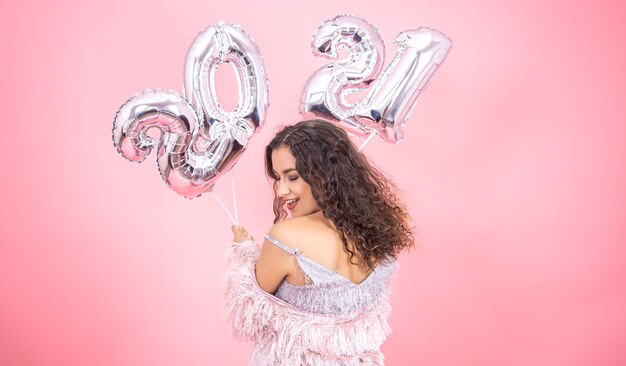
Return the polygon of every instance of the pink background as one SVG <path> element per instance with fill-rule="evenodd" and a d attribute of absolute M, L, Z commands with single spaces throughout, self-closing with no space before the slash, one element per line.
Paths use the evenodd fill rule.
<path fill-rule="evenodd" d="M 403 255 L 393 297 L 392 334 L 383 348 L 390 365 L 626 365 L 626 159 L 624 98 L 626 94 L 626 7 L 618 1 L 517 1 L 515 5 L 499 1 L 318 1 L 314 2 L 178 1 L 111 1 L 95 6 L 82 1 L 40 2 L 5 2 L 0 6 L 2 94 L 2 169 L 0 253 L 0 365 L 241 365 L 246 363 L 251 345 L 233 340 L 225 327 L 222 306 L 223 249 L 230 238 L 228 219 L 209 195 L 186 201 L 167 188 L 158 175 L 154 155 L 140 166 L 124 160 L 111 145 L 111 129 L 115 112 L 130 95 L 147 87 L 181 90 L 184 56 L 196 33 L 221 20 L 239 23 L 256 39 L 265 58 L 271 93 L 268 122 L 236 166 L 241 222 L 259 239 L 271 225 L 271 189 L 263 174 L 262 150 L 280 124 L 296 121 L 298 102 L 305 80 L 326 61 L 312 56 L 309 44 L 314 29 L 324 20 L 340 13 L 358 14 L 376 26 L 387 45 L 387 61 L 396 52 L 392 40 L 400 31 L 424 25 L 440 29 L 455 41 L 453 49 L 417 105 L 400 146 L 373 140 L 364 151 L 394 178 L 403 191 L 418 228 L 419 249 Z M 234 76 L 220 71 L 219 93 L 228 105 L 234 105 Z M 215 190 L 230 205 L 230 180 L 221 179 Z"/>

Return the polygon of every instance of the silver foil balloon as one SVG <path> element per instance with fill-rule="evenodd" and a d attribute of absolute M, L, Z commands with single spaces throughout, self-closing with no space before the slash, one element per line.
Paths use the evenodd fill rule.
<path fill-rule="evenodd" d="M 162 131 L 158 147 L 157 158 L 160 173 L 165 182 L 176 192 L 188 198 L 194 198 L 211 189 L 216 180 L 231 169 L 245 149 L 249 139 L 263 126 L 268 106 L 268 88 L 263 60 L 256 44 L 239 26 L 220 22 L 199 34 L 190 47 L 186 60 L 184 76 L 184 98 L 173 91 L 147 90 L 134 96 L 121 107 L 116 116 L 113 129 L 113 141 L 119 152 L 129 160 L 141 162 L 156 144 L 155 140 L 147 136 L 147 130 L 154 127 Z M 226 61 L 234 64 L 238 81 L 239 99 L 237 107 L 231 112 L 224 111 L 217 100 L 214 81 L 216 68 Z"/>
<path fill-rule="evenodd" d="M 401 32 L 393 42 L 399 46 L 395 56 L 366 98 L 364 103 L 359 104 L 354 112 L 360 122 L 376 129 L 378 133 L 385 141 L 395 143 L 403 139 L 404 134 L 403 127 L 416 103 L 418 97 L 424 89 L 439 66 L 444 60 L 451 47 L 451 40 L 441 32 L 420 26 L 417 30 L 409 30 Z"/>
<path fill-rule="evenodd" d="M 339 49 L 344 48 L 348 50 L 349 56 L 345 58 L 320 69 L 311 76 L 305 86 L 300 105 L 300 111 L 304 116 L 309 118 L 313 117 L 320 118 L 336 123 L 349 133 L 359 136 L 366 136 L 371 128 L 355 118 L 354 106 L 346 100 L 346 95 L 366 88 L 379 74 L 382 68 L 384 60 L 384 44 L 376 29 L 364 20 L 354 16 L 342 15 L 323 22 L 314 33 L 311 46 L 315 55 L 331 59 L 337 59 Z"/>
<path fill-rule="evenodd" d="M 252 38 L 239 26 L 222 22 L 198 35 L 192 44 L 187 55 L 184 74 L 184 95 L 204 118 L 211 130 L 209 140 L 213 141 L 222 136 L 229 136 L 245 147 L 248 138 L 262 125 L 266 117 L 268 103 L 268 86 L 262 57 L 258 48 Z M 216 94 L 214 83 L 215 73 L 219 65 L 227 62 L 232 63 L 235 68 L 238 82 L 239 100 L 237 106 L 233 112 L 226 112 L 219 103 Z M 207 129 L 199 131 L 206 137 Z"/>

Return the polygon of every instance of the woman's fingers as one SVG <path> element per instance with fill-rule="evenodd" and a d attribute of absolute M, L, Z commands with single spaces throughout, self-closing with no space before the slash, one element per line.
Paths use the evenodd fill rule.
<path fill-rule="evenodd" d="M 241 242 L 252 239 L 248 232 L 247 233 L 246 229 L 240 226 L 232 225 L 231 228 L 232 231 L 234 236 L 234 241 L 237 242 Z"/>
<path fill-rule="evenodd" d="M 246 240 L 254 240 L 254 238 L 249 234 L 245 228 L 241 227 L 240 228 Z"/>

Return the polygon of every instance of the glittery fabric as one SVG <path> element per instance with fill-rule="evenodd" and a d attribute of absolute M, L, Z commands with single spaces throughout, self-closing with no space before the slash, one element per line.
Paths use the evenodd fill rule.
<path fill-rule="evenodd" d="M 242 243 L 233 243 L 228 250 L 229 267 L 226 278 L 226 307 L 227 317 L 235 337 L 255 342 L 249 365 L 383 365 L 383 358 L 380 347 L 390 332 L 387 320 L 390 309 L 388 301 L 389 291 L 389 278 L 396 268 L 395 263 L 381 264 L 361 284 L 354 284 L 339 274 L 307 258 L 297 250 L 291 251 L 309 282 L 303 286 L 295 286 L 283 280 L 275 296 L 266 293 L 258 286 L 254 272 L 254 266 L 259 255 L 259 248 L 252 240 Z M 275 244 L 282 247 L 280 243 L 267 238 Z"/>

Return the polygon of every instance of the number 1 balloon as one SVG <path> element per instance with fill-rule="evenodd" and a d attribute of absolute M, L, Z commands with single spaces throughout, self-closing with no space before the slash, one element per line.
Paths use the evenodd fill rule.
<path fill-rule="evenodd" d="M 401 32 L 393 42 L 399 46 L 396 54 L 369 94 L 365 103 L 357 105 L 354 112 L 358 120 L 376 129 L 383 139 L 389 142 L 396 143 L 402 140 L 404 136 L 403 126 L 407 121 L 420 93 L 424 89 L 439 66 L 444 60 L 451 46 L 451 41 L 441 32 L 423 27 L 416 30 L 409 30 Z"/>
<path fill-rule="evenodd" d="M 147 131 L 154 127 L 161 131 L 157 149 L 157 160 L 161 177 L 173 190 L 187 198 L 194 198 L 212 189 L 216 180 L 231 169 L 245 149 L 250 138 L 257 133 L 264 123 L 268 106 L 268 88 L 263 60 L 258 48 L 250 36 L 239 26 L 221 22 L 215 26 L 211 26 L 197 36 L 187 54 L 184 73 L 184 98 L 171 90 L 166 91 L 148 89 L 131 97 L 116 113 L 113 130 L 113 141 L 118 151 L 128 160 L 142 162 L 156 144 L 155 140 L 147 136 Z M 239 101 L 234 111 L 228 112 L 221 107 L 216 96 L 214 80 L 217 67 L 226 62 L 234 64 L 238 81 Z"/>

